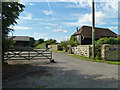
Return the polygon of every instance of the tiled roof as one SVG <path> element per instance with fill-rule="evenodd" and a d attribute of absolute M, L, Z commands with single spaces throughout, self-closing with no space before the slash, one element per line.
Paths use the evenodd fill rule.
<path fill-rule="evenodd" d="M 117 34 L 108 29 L 103 28 L 99 28 L 95 27 L 95 38 L 99 38 L 107 36 L 110 36 L 117 37 Z M 88 26 L 82 26 L 78 31 L 73 34 L 74 35 L 82 34 L 84 37 L 85 38 L 92 38 L 92 27 Z"/>
<path fill-rule="evenodd" d="M 30 41 L 29 36 L 12 36 L 8 36 L 8 38 L 12 38 L 13 37 L 13 40 L 16 41 Z"/>

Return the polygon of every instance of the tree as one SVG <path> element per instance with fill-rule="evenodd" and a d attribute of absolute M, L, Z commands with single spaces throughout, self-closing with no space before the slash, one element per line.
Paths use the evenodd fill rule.
<path fill-rule="evenodd" d="M 56 44 L 57 41 L 52 39 L 48 39 L 46 42 L 48 46 L 49 45 Z"/>
<path fill-rule="evenodd" d="M 70 38 L 69 43 L 72 47 L 79 45 L 78 44 L 77 38 L 76 38 L 72 35 Z"/>
<path fill-rule="evenodd" d="M 36 47 L 34 46 L 35 42 L 35 39 L 32 37 L 30 37 L 30 47 Z"/>
<path fill-rule="evenodd" d="M 40 44 L 44 42 L 44 39 L 38 39 L 38 44 Z"/>
<path fill-rule="evenodd" d="M 69 41 L 61 41 L 60 45 L 59 43 L 59 48 L 67 52 L 69 48 L 68 49 Z"/>
<path fill-rule="evenodd" d="M 2 53 L 4 58 L 4 53 L 8 50 L 11 45 L 8 40 L 10 40 L 6 38 L 9 33 L 10 32 L 15 30 L 9 27 L 12 25 L 13 26 L 17 24 L 16 19 L 18 19 L 18 17 L 22 11 L 24 11 L 25 6 L 17 2 L 2 2 L 2 44 L 3 48 L 2 46 Z"/>

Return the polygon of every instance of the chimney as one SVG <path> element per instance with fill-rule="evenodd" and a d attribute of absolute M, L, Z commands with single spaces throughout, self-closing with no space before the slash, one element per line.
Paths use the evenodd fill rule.
<path fill-rule="evenodd" d="M 78 27 L 76 27 L 76 28 L 78 32 Z"/>

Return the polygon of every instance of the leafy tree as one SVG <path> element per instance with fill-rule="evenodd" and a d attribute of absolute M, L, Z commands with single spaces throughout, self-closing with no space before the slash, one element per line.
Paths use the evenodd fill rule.
<path fill-rule="evenodd" d="M 59 50 L 63 50 L 67 52 L 69 48 L 68 49 L 69 41 L 62 41 L 59 45 Z"/>
<path fill-rule="evenodd" d="M 36 40 L 32 37 L 30 37 L 30 47 L 36 47 L 34 45 L 35 41 Z"/>
<path fill-rule="evenodd" d="M 38 39 L 38 44 L 40 44 L 44 42 L 44 39 Z"/>
<path fill-rule="evenodd" d="M 8 32 L 14 31 L 11 27 L 10 29 L 11 24 L 13 26 L 17 24 L 16 19 L 18 19 L 18 17 L 22 11 L 24 11 L 25 6 L 21 4 L 18 2 L 2 2 L 2 44 L 3 48 L 2 46 L 3 57 L 4 55 L 4 54 L 9 48 L 6 47 L 10 47 L 11 44 L 10 43 L 8 40 L 7 38 L 6 40 L 6 36 L 10 33 Z"/>
<path fill-rule="evenodd" d="M 46 42 L 48 46 L 49 45 L 56 44 L 57 41 L 52 39 L 48 39 Z"/>
<path fill-rule="evenodd" d="M 72 35 L 70 38 L 69 43 L 72 47 L 79 45 L 78 44 L 77 38 L 76 38 Z"/>

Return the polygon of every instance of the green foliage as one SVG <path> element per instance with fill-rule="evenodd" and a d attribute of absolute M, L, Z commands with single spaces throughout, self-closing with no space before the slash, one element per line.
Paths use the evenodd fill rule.
<path fill-rule="evenodd" d="M 78 45 L 77 37 L 76 39 L 73 35 L 70 37 L 69 44 L 70 45 L 73 47 Z"/>
<path fill-rule="evenodd" d="M 35 48 L 38 44 L 36 41 L 34 44 Z"/>
<path fill-rule="evenodd" d="M 49 39 L 45 41 L 47 45 L 57 44 L 56 43 L 57 41 L 52 39 Z"/>
<path fill-rule="evenodd" d="M 13 27 L 16 23 L 17 25 L 16 19 L 18 19 L 18 17 L 22 11 L 24 11 L 23 7 L 24 8 L 26 7 L 18 2 L 2 2 L 2 48 L 3 56 L 4 58 L 4 53 L 10 48 L 13 42 L 13 41 L 7 39 L 6 36 L 7 36 L 9 32 L 14 31 L 11 27 L 10 29 L 11 24 Z"/>
<path fill-rule="evenodd" d="M 16 19 L 18 19 L 19 14 L 23 11 L 25 11 L 23 9 L 25 6 L 17 2 L 2 2 L 2 31 L 3 35 L 7 35 L 10 31 L 12 31 L 14 30 L 9 27 L 10 25 L 14 25 L 17 24 Z"/>
<path fill-rule="evenodd" d="M 49 46 L 47 45 L 52 45 L 56 44 L 57 41 L 53 39 L 49 39 L 45 41 L 46 45 L 47 48 Z"/>
<path fill-rule="evenodd" d="M 115 38 L 112 37 L 108 38 L 102 38 L 98 40 L 95 42 L 96 46 L 101 46 L 101 44 L 120 44 L 120 38 Z"/>
<path fill-rule="evenodd" d="M 4 51 L 5 53 L 8 49 L 12 48 L 15 42 L 13 39 L 14 38 L 8 38 L 10 39 L 6 38 L 5 37 L 4 44 L 6 44 L 4 47 Z"/>
<path fill-rule="evenodd" d="M 58 50 L 63 50 L 67 52 L 69 48 L 68 49 L 69 41 L 62 41 L 59 45 Z"/>
<path fill-rule="evenodd" d="M 30 47 L 35 47 L 34 43 L 35 45 L 35 39 L 32 37 L 30 37 Z"/>
<path fill-rule="evenodd" d="M 39 44 L 35 47 L 38 49 L 46 49 L 46 43 L 45 42 L 43 43 Z"/>
<path fill-rule="evenodd" d="M 78 45 L 78 43 L 77 38 L 76 38 L 73 36 L 71 36 L 70 40 L 66 41 L 62 41 L 58 46 L 58 50 L 62 50 L 61 51 L 63 50 L 67 52 L 69 48 L 68 45 L 71 45 L 73 47 Z"/>
<path fill-rule="evenodd" d="M 40 44 L 44 42 L 44 39 L 38 39 L 38 44 Z"/>
<path fill-rule="evenodd" d="M 101 56 L 101 45 L 104 44 L 120 44 L 120 38 L 116 38 L 110 37 L 111 38 L 104 37 L 106 38 L 102 38 L 96 41 L 95 42 L 95 59 L 97 59 L 101 60 L 102 59 Z M 92 49 L 90 50 L 91 52 L 92 54 Z M 91 57 L 92 59 L 92 56 Z"/>

